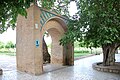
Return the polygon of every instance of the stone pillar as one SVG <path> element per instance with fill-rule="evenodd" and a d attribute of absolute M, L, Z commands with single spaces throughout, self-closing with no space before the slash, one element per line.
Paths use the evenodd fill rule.
<path fill-rule="evenodd" d="M 40 47 L 42 47 L 41 43 L 43 42 L 39 42 L 43 40 L 39 37 L 41 37 L 39 33 L 40 33 L 39 26 L 40 26 L 39 22 L 40 24 L 39 20 L 40 21 L 39 19 L 40 15 L 40 11 L 38 7 L 33 5 L 34 6 L 32 6 L 28 9 L 27 10 L 27 18 L 24 17 L 19 15 L 18 18 L 17 22 L 16 37 L 17 38 L 16 41 L 16 52 L 17 68 L 20 72 L 21 71 L 34 74 L 35 75 L 41 74 L 43 71 L 43 64 L 42 51 Z"/>
<path fill-rule="evenodd" d="M 64 64 L 62 65 L 70 65 L 70 66 L 74 65 L 74 46 L 72 44 L 68 44 L 64 46 Z"/>

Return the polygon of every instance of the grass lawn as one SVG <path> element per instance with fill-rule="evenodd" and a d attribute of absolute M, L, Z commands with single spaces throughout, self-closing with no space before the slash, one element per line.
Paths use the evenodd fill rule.
<path fill-rule="evenodd" d="M 91 54 L 91 51 L 88 49 L 83 49 L 85 48 L 81 49 L 78 49 L 74 50 L 74 56 L 75 58 L 83 56 L 86 56 Z M 8 49 L 10 50 L 6 49 L 0 49 L 0 55 L 5 55 L 12 56 L 16 56 L 16 54 L 15 49 Z M 92 54 L 96 54 L 96 51 L 93 51 Z M 100 53 L 100 50 L 97 50 L 97 53 Z"/>
<path fill-rule="evenodd" d="M 74 57 L 79 57 L 84 56 L 89 54 L 89 51 L 84 51 L 80 50 L 82 51 L 74 50 Z"/>
<path fill-rule="evenodd" d="M 16 56 L 16 53 L 10 53 L 12 52 L 6 53 L 0 52 L 0 55 L 5 55 L 12 56 Z"/>
<path fill-rule="evenodd" d="M 6 49 L 0 49 L 0 55 L 5 55 L 12 56 L 16 56 L 16 53 L 14 49 L 8 49 L 10 50 Z"/>
<path fill-rule="evenodd" d="M 74 57 L 79 57 L 89 55 L 89 53 L 74 53 Z"/>
<path fill-rule="evenodd" d="M 74 57 L 81 57 L 82 56 L 89 55 L 89 53 L 74 53 Z M 12 56 L 16 56 L 16 53 L 10 53 L 12 52 L 7 53 L 9 52 L 5 53 L 6 52 L 2 53 L 4 52 L 0 52 L 0 55 L 5 55 Z"/>
<path fill-rule="evenodd" d="M 74 48 L 74 56 L 75 58 L 83 56 L 86 56 L 92 54 L 98 54 L 102 53 L 102 52 L 101 48 L 93 48 L 91 52 L 91 49 L 87 48 L 83 48 L 81 47 L 79 48 Z"/>

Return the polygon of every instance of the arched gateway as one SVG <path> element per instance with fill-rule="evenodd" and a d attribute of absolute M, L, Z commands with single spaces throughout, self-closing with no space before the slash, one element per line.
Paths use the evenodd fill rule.
<path fill-rule="evenodd" d="M 43 73 L 43 63 L 42 42 L 43 36 L 46 31 L 51 35 L 52 41 L 51 60 L 51 64 L 57 64 L 68 65 L 72 65 L 74 64 L 73 47 L 71 44 L 66 45 L 68 46 L 63 46 L 59 45 L 59 41 L 64 34 L 67 29 L 66 25 L 65 18 L 59 15 L 49 11 L 40 8 L 37 6 L 33 5 L 28 9 L 27 10 L 27 14 L 28 12 L 27 18 L 23 18 L 25 17 L 19 15 L 18 17 L 17 24 L 17 37 L 16 48 L 17 58 L 16 56 L 17 62 L 17 68 L 18 70 L 30 73 L 37 75 Z"/>

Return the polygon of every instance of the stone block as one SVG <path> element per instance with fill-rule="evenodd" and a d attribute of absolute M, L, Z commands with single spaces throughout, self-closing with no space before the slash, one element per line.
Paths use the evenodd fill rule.
<path fill-rule="evenodd" d="M 109 69 L 104 69 L 105 72 L 109 72 Z"/>
<path fill-rule="evenodd" d="M 101 71 L 103 71 L 105 70 L 101 68 Z"/>
<path fill-rule="evenodd" d="M 95 68 L 99 71 L 102 69 L 99 68 Z"/>
<path fill-rule="evenodd" d="M 119 73 L 119 71 L 117 70 L 113 70 L 113 73 Z"/>
<path fill-rule="evenodd" d="M 109 72 L 113 72 L 114 71 L 110 69 Z"/>

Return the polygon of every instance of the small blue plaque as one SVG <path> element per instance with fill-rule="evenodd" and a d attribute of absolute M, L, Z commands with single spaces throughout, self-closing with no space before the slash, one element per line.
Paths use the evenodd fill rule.
<path fill-rule="evenodd" d="M 39 47 L 39 40 L 36 40 L 35 43 L 36 47 Z"/>

